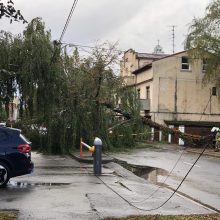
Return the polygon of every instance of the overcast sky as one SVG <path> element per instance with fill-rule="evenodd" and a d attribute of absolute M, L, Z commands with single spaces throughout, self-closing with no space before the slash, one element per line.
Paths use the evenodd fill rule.
<path fill-rule="evenodd" d="M 189 24 L 194 17 L 200 17 L 204 15 L 205 9 L 210 0 L 79 0 L 63 39 L 66 42 L 75 44 L 94 45 L 97 40 L 102 41 L 119 42 L 119 49 L 124 50 L 132 48 L 139 52 L 147 52 L 151 54 L 159 39 L 165 53 L 172 53 L 172 25 L 175 25 L 175 52 L 183 50 L 183 43 L 188 30 Z M 24 17 L 29 21 L 36 17 L 41 17 L 46 24 L 47 29 L 51 29 L 52 39 L 59 39 L 71 7 L 74 0 L 14 0 L 16 10 L 20 9 Z M 21 23 L 15 22 L 9 25 L 9 19 L 3 17 L 0 21 L 0 29 L 9 31 L 15 34 L 20 33 L 24 30 L 25 26 Z M 6 0 L 1 0 L 1 2 L 6 3 Z"/>

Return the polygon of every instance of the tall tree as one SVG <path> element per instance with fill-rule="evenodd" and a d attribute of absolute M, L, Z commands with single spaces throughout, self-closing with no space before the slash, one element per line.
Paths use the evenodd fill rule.
<path fill-rule="evenodd" d="M 9 115 L 9 102 L 13 100 L 15 92 L 16 92 L 16 74 L 15 70 L 17 66 L 16 61 L 17 58 L 19 58 L 19 51 L 18 47 L 21 42 L 19 38 L 15 37 L 12 36 L 12 34 L 2 31 L 0 33 L 0 99 L 1 105 L 0 103 L 0 108 L 2 108 L 2 104 L 4 104 L 5 108 L 5 112 L 7 113 L 7 118 Z"/>
<path fill-rule="evenodd" d="M 44 22 L 39 18 L 34 18 L 27 26 L 23 34 L 18 37 L 13 36 L 8 33 L 3 33 L 0 39 L 0 75 L 0 95 L 5 104 L 12 100 L 14 95 L 15 91 L 19 93 L 20 101 L 20 124 L 31 136 L 32 142 L 41 146 L 43 150 L 49 153 L 63 153 L 78 146 L 80 137 L 91 143 L 97 135 L 102 138 L 105 148 L 124 145 L 131 147 L 134 141 L 131 134 L 138 131 L 138 120 L 133 120 L 126 123 L 126 126 L 118 126 L 118 115 L 116 115 L 106 107 L 106 103 L 114 106 L 119 99 L 126 111 L 133 115 L 138 115 L 139 111 L 138 106 L 134 104 L 136 100 L 134 93 L 123 88 L 120 80 L 114 72 L 114 65 L 118 60 L 118 53 L 116 46 L 107 43 L 99 45 L 89 53 L 88 57 L 81 57 L 76 48 L 72 54 L 67 53 L 64 47 L 60 44 L 51 40 L 50 32 L 46 30 Z M 108 133 L 108 128 L 115 126 L 114 135 Z M 39 128 L 46 127 L 48 131 L 43 134 Z M 0 116 L 4 116 L 0 104 Z M 122 135 L 120 138 L 114 138 L 117 134 Z"/>
<path fill-rule="evenodd" d="M 205 82 L 208 81 L 215 83 L 219 93 L 220 91 L 220 0 L 214 0 L 207 6 L 205 16 L 201 18 L 194 18 L 191 25 L 190 24 L 189 32 L 186 39 L 185 44 L 185 48 L 189 50 L 189 55 L 194 59 L 198 59 L 198 58 L 202 59 L 205 65 L 206 72 L 204 78 Z"/>

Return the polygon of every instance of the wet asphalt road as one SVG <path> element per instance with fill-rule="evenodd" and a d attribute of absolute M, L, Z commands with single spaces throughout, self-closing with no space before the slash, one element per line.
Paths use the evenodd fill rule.
<path fill-rule="evenodd" d="M 32 153 L 32 158 L 35 164 L 35 172 L 32 174 L 11 179 L 6 189 L 0 189 L 0 209 L 14 209 L 19 210 L 19 219 L 25 220 L 38 219 L 36 220 L 53 219 L 102 219 L 108 216 L 116 216 L 118 217 L 130 215 L 145 214 L 183 214 L 210 213 L 210 210 L 176 194 L 166 205 L 161 208 L 151 211 L 142 211 L 130 205 L 106 186 L 103 181 L 109 186 L 126 199 L 133 202 L 141 201 L 143 202 L 134 204 L 141 209 L 153 209 L 159 205 L 172 194 L 172 190 L 162 189 L 155 195 L 151 198 L 143 201 L 153 190 L 158 188 L 154 185 L 150 184 L 145 180 L 136 176 L 120 166 L 114 163 L 110 163 L 103 167 L 101 179 L 102 181 L 93 175 L 93 170 L 92 165 L 82 164 L 74 160 L 68 156 L 47 156 L 36 153 Z"/>
<path fill-rule="evenodd" d="M 167 149 L 149 149 L 134 151 L 128 155 L 123 154 L 117 155 L 113 155 L 120 159 L 126 161 L 131 164 L 161 168 L 161 169 L 156 170 L 147 176 L 148 180 L 156 184 L 160 184 L 162 183 L 169 187 L 175 189 L 179 184 L 194 162 L 197 158 L 198 154 L 187 152 L 180 148 L 177 150 L 170 150 L 168 145 Z M 178 191 L 184 195 L 201 203 L 219 211 L 220 213 L 220 158 L 213 157 L 207 156 L 202 156 L 196 164 Z M 173 171 L 167 179 L 168 174 L 173 168 Z M 178 159 L 180 159 L 175 168 L 174 167 Z"/>

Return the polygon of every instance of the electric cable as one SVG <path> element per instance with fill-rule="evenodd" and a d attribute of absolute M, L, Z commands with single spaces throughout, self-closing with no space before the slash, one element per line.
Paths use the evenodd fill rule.
<path fill-rule="evenodd" d="M 149 209 L 146 209 L 138 207 L 131 202 L 120 194 L 107 184 L 98 176 L 96 176 L 104 185 L 116 194 L 122 199 L 126 202 L 131 206 L 139 210 L 144 211 L 153 211 L 158 209 L 165 205 L 175 194 L 181 186 L 182 184 L 185 180 L 197 162 L 201 157 L 208 146 L 208 144 L 206 144 L 204 148 L 192 165 L 180 183 L 170 196 L 160 205 L 157 207 Z"/>
<path fill-rule="evenodd" d="M 209 103 L 211 100 L 212 94 L 211 94 L 206 106 L 204 109 L 204 110 L 201 116 L 199 121 L 201 121 L 203 115 L 204 115 Z"/>
<path fill-rule="evenodd" d="M 66 31 L 69 23 L 71 19 L 73 13 L 75 9 L 78 2 L 78 0 L 74 0 L 73 4 L 70 11 L 64 27 L 61 35 L 59 41 L 61 42 Z"/>
<path fill-rule="evenodd" d="M 161 186 L 157 187 L 158 188 L 154 190 L 148 197 L 138 201 L 129 201 L 132 203 L 142 203 L 148 200 L 149 199 L 155 194 L 159 191 L 159 189 L 163 188 L 163 184 L 165 184 L 165 183 L 172 173 L 173 171 L 174 170 L 181 159 L 184 153 L 188 147 L 184 148 L 186 149 L 183 149 L 178 158 L 173 167 L 168 174 L 164 180 L 161 184 Z M 110 156 L 110 155 L 105 153 L 105 155 Z"/>
<path fill-rule="evenodd" d="M 182 151 L 179 156 L 173 167 L 168 174 L 164 180 L 161 184 L 161 186 L 160 186 L 154 191 L 146 198 L 141 200 L 142 201 L 132 201 L 132 203 L 142 203 L 148 200 L 149 199 L 155 194 L 160 190 L 158 189 L 161 189 L 165 183 L 172 173 L 173 171 L 174 170 L 181 159 L 183 155 L 187 148 L 186 148 L 183 150 Z"/>
<path fill-rule="evenodd" d="M 74 47 L 83 48 L 96 49 L 96 48 L 108 51 L 108 50 L 112 50 L 110 49 L 102 47 L 92 46 L 76 43 L 77 44 L 73 43 L 61 42 L 59 43 L 64 44 L 71 47 L 71 46 Z M 181 59 L 182 57 L 183 56 L 178 56 L 174 54 L 175 55 L 171 54 L 166 56 L 165 56 L 161 58 L 158 58 L 158 60 L 171 57 L 175 57 Z M 117 51 L 121 53 L 125 53 L 127 50 L 122 50 L 116 49 L 113 51 Z M 190 60 L 199 60 L 202 58 L 198 57 L 194 57 L 190 58 Z M 121 61 L 124 62 L 128 62 L 126 61 Z"/>

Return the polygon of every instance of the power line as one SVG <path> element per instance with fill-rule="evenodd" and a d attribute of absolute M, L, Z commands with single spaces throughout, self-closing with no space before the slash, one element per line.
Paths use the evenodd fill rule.
<path fill-rule="evenodd" d="M 59 41 L 61 42 L 63 37 L 65 33 L 69 23 L 71 19 L 73 13 L 76 7 L 78 0 L 74 0 L 73 4 L 67 19 L 64 27 L 61 35 Z"/>
<path fill-rule="evenodd" d="M 144 211 L 153 211 L 158 209 L 165 205 L 175 194 L 181 186 L 182 184 L 185 180 L 197 162 L 203 154 L 207 148 L 208 146 L 208 144 L 206 144 L 204 148 L 197 158 L 188 171 L 178 186 L 173 192 L 168 199 L 165 200 L 162 204 L 155 208 L 148 209 L 140 208 L 135 205 L 131 202 L 125 198 L 111 187 L 107 184 L 98 176 L 96 176 L 104 185 L 116 194 L 122 199 L 126 202 L 131 206 L 139 210 Z"/>
<path fill-rule="evenodd" d="M 64 42 L 61 44 L 66 44 L 67 46 L 74 47 L 82 48 L 97 49 L 101 49 L 107 51 L 112 50 L 112 49 L 101 47 L 96 46 L 92 46 L 80 44 L 68 43 L 64 43 Z M 120 52 L 120 53 L 124 53 L 126 51 L 115 49 L 113 49 L 113 51 Z"/>
<path fill-rule="evenodd" d="M 168 178 L 169 178 L 173 171 L 176 167 L 183 155 L 187 148 L 183 149 L 179 156 L 179 157 L 175 163 L 173 167 L 166 177 L 162 183 L 163 184 L 160 186 L 154 191 L 146 198 L 140 201 L 132 201 L 132 203 L 141 203 L 146 201 L 150 198 L 157 192 L 158 192 L 161 187 L 162 189 L 162 185 L 163 185 L 164 185 Z"/>
<path fill-rule="evenodd" d="M 65 44 L 67 46 L 81 48 L 97 49 L 107 50 L 106 51 L 112 50 L 107 48 L 96 46 L 92 46 L 81 44 L 75 43 L 71 43 L 63 42 L 60 44 Z M 181 59 L 183 57 L 181 56 L 176 55 L 178 54 L 182 52 L 179 52 L 176 54 L 174 52 L 174 56 L 173 54 L 168 55 L 158 59 L 158 60 L 154 60 L 156 61 L 160 61 L 159 60 L 163 59 L 171 57 L 173 57 Z M 125 53 L 127 50 L 112 49 L 114 50 L 112 51 L 116 51 L 121 53 Z M 193 60 L 200 60 L 203 58 L 197 57 L 191 57 L 188 59 Z M 185 51 L 181 51 L 183 52 Z"/>

